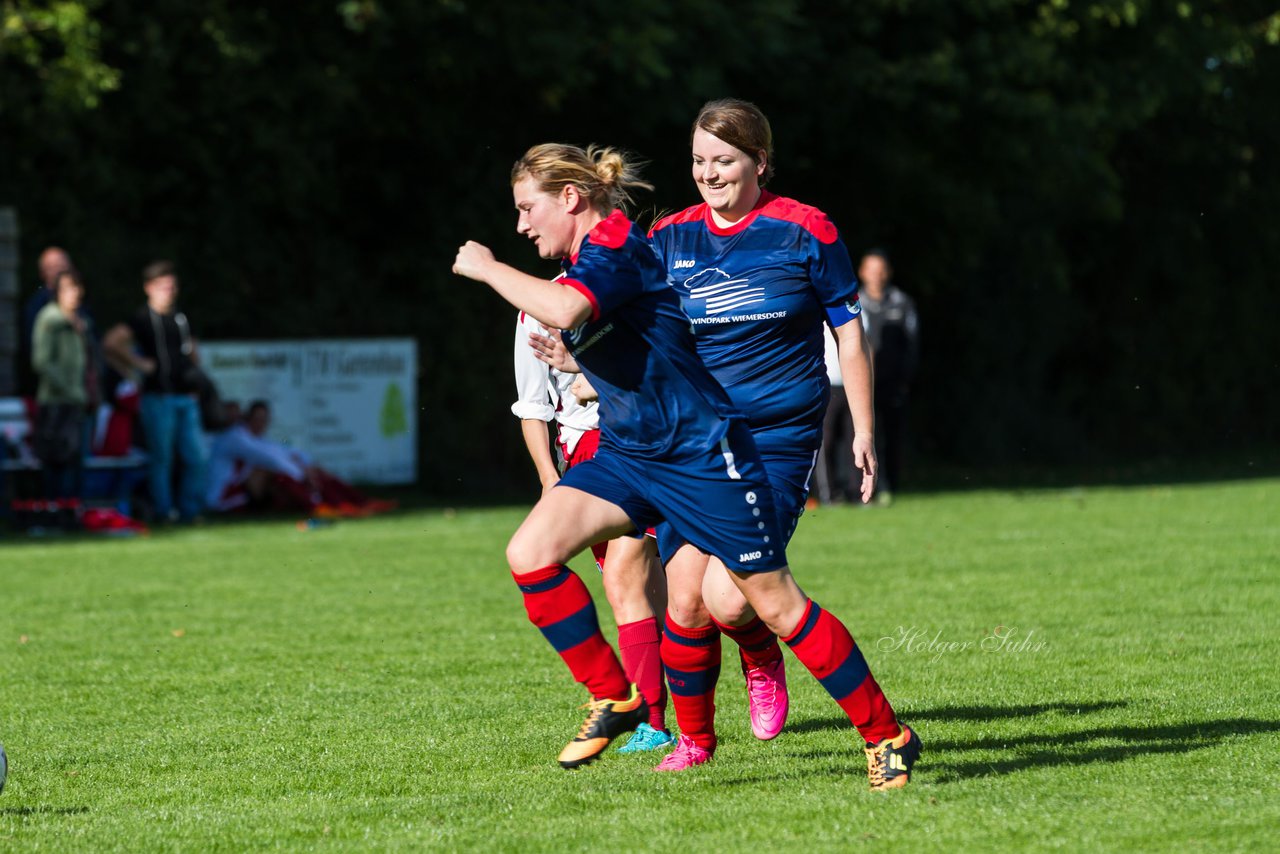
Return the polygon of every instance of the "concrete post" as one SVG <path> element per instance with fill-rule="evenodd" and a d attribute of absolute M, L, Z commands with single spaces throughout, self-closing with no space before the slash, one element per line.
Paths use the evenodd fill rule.
<path fill-rule="evenodd" d="M 19 343 L 20 306 L 19 301 L 18 252 L 19 229 L 16 209 L 9 207 L 0 207 L 0 397 L 16 394 L 16 360 Z"/>

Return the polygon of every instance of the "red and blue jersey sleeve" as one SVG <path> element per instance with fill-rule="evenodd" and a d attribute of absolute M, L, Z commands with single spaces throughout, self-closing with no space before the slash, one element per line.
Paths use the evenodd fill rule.
<path fill-rule="evenodd" d="M 592 322 L 641 294 L 644 289 L 644 282 L 639 269 L 629 254 L 628 239 L 631 235 L 632 225 L 620 212 L 615 211 L 590 233 L 561 281 L 584 295 L 592 305 Z"/>
<path fill-rule="evenodd" d="M 833 224 L 821 213 L 814 211 L 809 218 L 816 221 L 805 228 L 809 233 L 808 265 L 811 284 L 820 301 L 833 328 L 837 328 L 860 316 L 861 308 L 858 298 L 858 284 L 849 253 Z"/>

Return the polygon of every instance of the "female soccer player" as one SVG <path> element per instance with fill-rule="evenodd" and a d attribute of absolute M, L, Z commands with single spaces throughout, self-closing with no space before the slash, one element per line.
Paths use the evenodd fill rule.
<path fill-rule="evenodd" d="M 790 574 L 769 484 L 745 420 L 697 356 L 688 318 L 643 233 L 616 208 L 632 187 L 643 186 L 631 164 L 617 152 L 552 144 L 531 148 L 514 166 L 512 177 L 519 232 L 533 240 L 543 258 L 565 258 L 566 278 L 549 283 L 498 262 L 486 247 L 471 241 L 459 248 L 453 272 L 482 282 L 548 327 L 567 330 L 567 347 L 600 395 L 601 449 L 595 458 L 572 469 L 538 502 L 507 545 L 507 558 L 531 619 L 595 698 L 580 732 L 559 755 L 561 766 L 576 767 L 596 759 L 619 734 L 632 730 L 644 719 L 645 701 L 627 680 L 616 656 L 600 634 L 590 593 L 564 562 L 594 541 L 638 532 L 665 519 L 684 540 L 717 557 L 766 626 L 790 645 L 797 658 L 818 678 L 869 741 L 874 734 L 877 760 L 869 764 L 873 789 L 905 785 L 920 742 L 899 724 L 843 624 L 806 597 Z"/>
<path fill-rule="evenodd" d="M 820 211 L 762 189 L 773 172 L 772 136 L 768 120 L 755 105 L 731 98 L 705 104 L 692 129 L 692 174 L 704 202 L 659 221 L 650 232 L 650 241 L 662 259 L 694 327 L 698 354 L 748 421 L 771 486 L 784 542 L 789 540 L 804 509 L 830 392 L 824 363 L 823 320 L 836 330 L 847 398 L 856 429 L 852 444 L 854 462 L 865 474 L 863 500 L 870 500 L 875 470 L 870 359 L 859 317 L 857 283 L 848 253 L 833 226 Z M 785 721 L 788 703 L 782 655 L 775 637 L 756 616 L 718 559 L 679 539 L 671 525 L 659 529 L 671 585 L 663 653 L 669 665 L 708 674 L 704 693 L 672 688 L 682 742 L 663 762 L 674 771 L 705 761 L 715 749 L 713 690 L 720 663 L 719 632 L 739 642 L 743 670 L 747 675 L 753 733 L 764 740 L 778 735 Z M 871 722 L 862 728 L 869 749 L 900 734 Z"/>
<path fill-rule="evenodd" d="M 649 719 L 640 725 L 619 752 L 629 753 L 663 749 L 674 744 L 676 739 L 665 729 L 666 691 L 660 656 L 660 634 L 657 617 L 666 602 L 665 579 L 653 539 L 624 537 L 591 545 L 618 631 L 618 649 L 627 678 L 636 685 L 649 706 Z M 552 332 L 526 313 L 520 311 L 515 330 L 514 365 L 517 399 L 510 409 L 520 419 L 523 438 L 545 493 L 558 484 L 562 468 L 566 470 L 596 456 L 599 442 L 598 406 L 593 390 L 580 374 L 562 372 L 540 361 L 530 347 L 530 335 L 548 335 Z M 553 459 L 548 424 L 553 420 L 557 427 L 556 444 L 562 464 Z"/>

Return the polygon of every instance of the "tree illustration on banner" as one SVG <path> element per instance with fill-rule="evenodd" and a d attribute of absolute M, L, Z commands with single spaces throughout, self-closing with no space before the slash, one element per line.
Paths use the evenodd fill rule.
<path fill-rule="evenodd" d="M 393 382 L 388 384 L 385 392 L 380 414 L 380 427 L 382 435 L 386 438 L 390 438 L 396 435 L 408 432 L 408 427 L 403 396 L 398 384 Z"/>

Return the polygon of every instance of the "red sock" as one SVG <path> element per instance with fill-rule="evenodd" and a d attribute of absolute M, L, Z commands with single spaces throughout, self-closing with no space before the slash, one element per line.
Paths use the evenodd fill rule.
<path fill-rule="evenodd" d="M 744 669 L 769 664 L 781 659 L 782 655 L 777 638 L 758 617 L 754 617 L 751 621 L 742 626 L 732 626 L 714 621 L 722 633 L 738 644 L 740 656 Z"/>
<path fill-rule="evenodd" d="M 523 595 L 525 607 L 529 617 L 565 662 L 576 680 L 586 686 L 595 699 L 624 699 L 630 695 L 630 684 L 616 655 L 604 638 L 599 628 L 595 607 L 589 591 L 579 577 L 564 565 L 552 565 L 529 573 L 513 575 Z"/>
<path fill-rule="evenodd" d="M 649 725 L 658 730 L 665 730 L 665 710 L 667 699 L 660 654 L 660 637 L 656 616 L 618 626 L 619 648 L 622 665 L 628 679 L 635 684 L 649 705 L 650 714 Z"/>
<path fill-rule="evenodd" d="M 672 704 L 680 732 L 708 751 L 714 751 L 716 744 L 714 728 L 714 692 L 720 669 L 721 657 L 720 632 L 714 625 L 696 628 L 679 627 L 667 613 L 661 649 L 661 656 L 667 676 Z"/>
<path fill-rule="evenodd" d="M 836 617 L 809 600 L 804 616 L 792 634 L 784 639 L 797 657 L 832 696 L 867 742 L 875 742 L 898 736 L 900 728 L 889 702 L 870 673 L 867 663 L 847 629 Z"/>
<path fill-rule="evenodd" d="M 590 548 L 598 570 L 602 573 L 604 572 L 608 541 L 593 544 Z"/>

